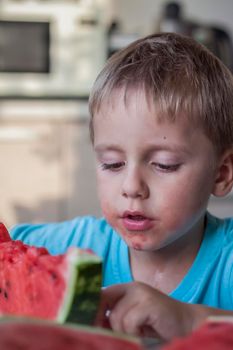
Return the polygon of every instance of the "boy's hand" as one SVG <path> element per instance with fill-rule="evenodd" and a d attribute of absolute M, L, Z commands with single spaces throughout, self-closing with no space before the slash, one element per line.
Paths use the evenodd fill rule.
<path fill-rule="evenodd" d="M 102 298 L 100 307 L 96 322 L 98 326 L 106 325 L 106 317 L 110 324 L 110 326 L 113 330 L 141 336 L 151 336 L 160 338 L 164 340 L 169 340 L 175 336 L 179 336 L 184 335 L 192 329 L 192 309 L 189 304 L 182 303 L 163 294 L 157 290 L 145 284 L 137 282 L 115 285 L 107 288 L 102 291 Z"/>
<path fill-rule="evenodd" d="M 170 340 L 175 337 L 185 335 L 189 333 L 199 326 L 211 316 L 233 316 L 233 311 L 224 310 L 201 305 L 184 303 L 176 300 L 143 283 L 137 282 L 115 285 L 102 290 L 102 298 L 96 322 L 100 326 L 104 326 L 108 323 L 113 330 L 140 336 L 158 337 L 163 340 Z"/>

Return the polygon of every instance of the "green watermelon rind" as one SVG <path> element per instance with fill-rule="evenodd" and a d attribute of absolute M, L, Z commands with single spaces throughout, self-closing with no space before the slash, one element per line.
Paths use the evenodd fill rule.
<path fill-rule="evenodd" d="M 36 319 L 28 317 L 12 316 L 4 316 L 0 318 L 0 323 L 13 323 L 13 324 L 17 323 L 33 325 L 41 325 L 55 327 L 59 327 L 68 329 L 76 331 L 82 331 L 88 334 L 100 335 L 106 337 L 112 338 L 117 340 L 117 339 L 133 343 L 140 346 L 144 343 L 142 341 L 138 336 L 130 335 L 125 333 L 117 332 L 107 329 L 99 327 L 95 327 L 87 325 L 79 324 L 68 323 L 62 324 L 56 324 L 55 322 L 48 320 Z"/>
<path fill-rule="evenodd" d="M 102 260 L 97 256 L 76 248 L 70 248 L 67 254 L 68 272 L 67 269 L 65 278 L 68 283 L 64 298 L 55 320 L 59 323 L 70 322 L 86 324 L 92 324 L 94 320 L 99 304 L 102 280 Z"/>

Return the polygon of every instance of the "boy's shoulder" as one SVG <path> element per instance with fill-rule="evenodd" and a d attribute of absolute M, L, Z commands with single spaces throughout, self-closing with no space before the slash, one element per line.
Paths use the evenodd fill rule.
<path fill-rule="evenodd" d="M 68 247 L 73 246 L 78 246 L 82 248 L 90 248 L 93 246 L 102 246 L 102 249 L 106 248 L 112 240 L 112 236 L 116 236 L 115 232 L 104 218 L 97 218 L 93 216 L 84 216 L 82 217 L 77 217 L 71 220 L 60 222 L 37 224 L 20 224 L 13 227 L 10 232 L 12 239 L 21 240 L 27 244 L 46 247 L 52 254 L 60 254 L 67 250 Z"/>
<path fill-rule="evenodd" d="M 233 217 L 223 218 L 219 218 L 209 213 L 207 213 L 207 224 L 206 231 L 210 233 L 212 235 L 215 233 L 220 237 L 218 238 L 224 240 L 221 242 L 225 243 L 233 241 Z"/>

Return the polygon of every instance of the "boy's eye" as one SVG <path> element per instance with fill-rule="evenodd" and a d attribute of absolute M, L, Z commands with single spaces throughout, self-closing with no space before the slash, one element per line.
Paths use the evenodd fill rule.
<path fill-rule="evenodd" d="M 172 172 L 178 170 L 178 169 L 180 166 L 180 164 L 167 164 L 157 163 L 153 162 L 152 165 L 157 169 L 163 172 Z"/>
<path fill-rule="evenodd" d="M 104 170 L 109 170 L 116 171 L 121 169 L 125 164 L 124 162 L 118 162 L 114 163 L 105 163 L 101 164 L 101 168 Z"/>

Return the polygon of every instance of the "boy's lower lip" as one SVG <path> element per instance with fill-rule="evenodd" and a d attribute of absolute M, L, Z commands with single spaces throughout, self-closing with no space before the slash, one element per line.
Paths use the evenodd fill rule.
<path fill-rule="evenodd" d="M 147 218 L 139 220 L 135 220 L 131 218 L 127 217 L 123 217 L 125 218 L 122 218 L 123 224 L 126 229 L 130 231 L 142 231 L 149 230 L 151 227 L 152 229 L 153 224 L 152 220 Z"/>

